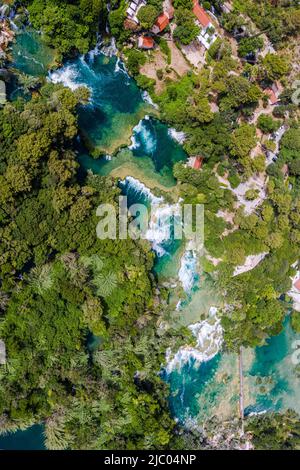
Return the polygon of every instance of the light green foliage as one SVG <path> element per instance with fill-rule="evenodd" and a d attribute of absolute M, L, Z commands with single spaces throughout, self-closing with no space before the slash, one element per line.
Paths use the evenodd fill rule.
<path fill-rule="evenodd" d="M 291 324 L 293 329 L 298 333 L 300 333 L 300 312 L 297 311 L 293 311 L 291 315 Z"/>
<path fill-rule="evenodd" d="M 167 394 L 166 387 L 157 373 L 161 363 L 169 338 L 159 339 L 155 332 L 159 312 L 155 311 L 153 299 L 154 280 L 150 274 L 154 259 L 147 243 L 130 240 L 99 240 L 96 236 L 96 209 L 100 203 L 116 203 L 120 192 L 111 179 L 90 174 L 79 183 L 77 179 L 78 166 L 74 149 L 74 140 L 77 134 L 77 108 L 87 97 L 80 89 L 73 93 L 64 87 L 47 84 L 37 96 L 26 102 L 22 100 L 7 104 L 0 112 L 0 168 L 1 190 L 0 236 L 5 242 L 0 246 L 1 267 L 0 271 L 1 287 L 0 295 L 1 337 L 5 342 L 8 360 L 7 369 L 1 371 L 0 402 L 0 415 L 5 421 L 5 429 L 14 429 L 14 422 L 24 427 L 44 420 L 46 444 L 49 449 L 86 449 L 121 448 L 125 449 L 168 448 L 174 423 L 169 415 L 165 398 Z M 96 353 L 87 350 L 87 336 L 92 333 L 99 336 L 100 345 Z"/>
<path fill-rule="evenodd" d="M 275 132 L 280 126 L 281 122 L 279 121 L 275 121 L 270 115 L 266 114 L 261 114 L 258 119 L 257 124 L 259 129 L 266 134 Z"/>
<path fill-rule="evenodd" d="M 236 2 L 237 10 L 248 15 L 251 19 L 258 27 L 260 31 L 265 31 L 273 44 L 279 44 L 288 41 L 290 37 L 298 35 L 300 30 L 300 11 L 298 1 L 278 1 L 275 5 L 273 0 L 267 0 L 263 2 L 252 0 L 240 0 Z M 233 31 L 235 25 L 239 25 L 245 22 L 244 18 L 235 12 L 225 15 L 226 20 L 225 21 L 226 27 Z"/>
<path fill-rule="evenodd" d="M 233 132 L 231 139 L 230 151 L 232 156 L 238 158 L 241 162 L 245 162 L 246 159 L 249 158 L 249 154 L 251 150 L 256 144 L 256 138 L 255 127 L 247 124 L 243 124 Z"/>
<path fill-rule="evenodd" d="M 259 37 L 248 37 L 241 39 L 241 40 L 238 45 L 238 53 L 241 57 L 245 57 L 247 55 L 251 53 L 255 53 L 259 50 L 263 48 L 264 44 L 263 38 Z"/>
<path fill-rule="evenodd" d="M 175 17 L 176 24 L 177 26 L 174 31 L 173 37 L 181 43 L 186 45 L 193 41 L 197 36 L 200 32 L 200 28 L 195 24 L 195 18 L 191 10 L 181 7 L 176 10 Z"/>
<path fill-rule="evenodd" d="M 159 14 L 159 11 L 155 6 L 151 5 L 145 5 L 140 8 L 137 14 L 137 16 L 140 22 L 142 27 L 146 29 L 151 29 L 155 21 Z"/>
<path fill-rule="evenodd" d="M 275 54 L 268 53 L 262 60 L 261 63 L 262 69 L 264 73 L 266 78 L 273 81 L 280 79 L 285 75 L 286 75 L 289 69 L 289 66 L 286 58 Z"/>

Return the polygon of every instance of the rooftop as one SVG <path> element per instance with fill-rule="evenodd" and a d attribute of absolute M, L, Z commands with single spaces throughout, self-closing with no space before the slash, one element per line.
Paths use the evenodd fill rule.
<path fill-rule="evenodd" d="M 202 26 L 206 28 L 211 22 L 209 17 L 203 8 L 199 5 L 198 0 L 194 0 L 193 3 L 194 4 L 193 8 L 193 12 L 197 18 L 199 22 Z"/>
<path fill-rule="evenodd" d="M 149 49 L 153 48 L 154 46 L 154 41 L 152 37 L 144 36 L 140 36 L 139 38 L 138 45 L 140 48 Z"/>
<path fill-rule="evenodd" d="M 294 283 L 294 287 L 298 290 L 300 291 L 300 278 Z"/>
<path fill-rule="evenodd" d="M 169 23 L 169 18 L 166 13 L 161 13 L 163 14 L 159 15 L 154 25 L 158 27 L 160 32 L 164 30 L 167 26 Z"/>
<path fill-rule="evenodd" d="M 265 88 L 265 93 L 268 97 L 269 95 L 269 99 L 271 103 L 272 104 L 276 104 L 278 101 L 278 99 L 275 93 L 271 88 L 267 88 L 266 90 Z"/>

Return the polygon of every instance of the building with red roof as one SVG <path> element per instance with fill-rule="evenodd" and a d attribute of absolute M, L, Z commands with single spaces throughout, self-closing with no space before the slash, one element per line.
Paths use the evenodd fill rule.
<path fill-rule="evenodd" d="M 264 91 L 265 93 L 269 98 L 270 103 L 273 105 L 275 105 L 278 101 L 278 97 L 277 97 L 275 92 L 270 88 L 268 88 Z"/>
<path fill-rule="evenodd" d="M 299 291 L 300 291 L 300 278 L 294 283 L 294 287 Z"/>
<path fill-rule="evenodd" d="M 187 161 L 187 162 L 186 166 L 192 168 L 196 170 L 200 170 L 202 168 L 204 157 L 203 157 L 199 155 L 195 156 L 191 156 Z"/>
<path fill-rule="evenodd" d="M 157 19 L 152 29 L 153 33 L 157 34 L 161 32 L 168 26 L 169 22 L 169 15 L 167 12 L 163 12 L 165 13 L 160 14 Z"/>
<path fill-rule="evenodd" d="M 154 46 L 154 41 L 152 37 L 148 36 L 140 36 L 138 40 L 138 46 L 140 49 L 144 49 L 148 50 L 153 48 Z"/>
<path fill-rule="evenodd" d="M 202 168 L 203 161 L 203 157 L 201 156 L 196 156 L 193 164 L 193 169 L 194 169 L 198 170 Z"/>
<path fill-rule="evenodd" d="M 211 21 L 209 17 L 205 11 L 199 4 L 198 0 L 194 0 L 193 3 L 193 12 L 197 18 L 198 21 L 203 28 L 207 28 L 211 23 Z"/>

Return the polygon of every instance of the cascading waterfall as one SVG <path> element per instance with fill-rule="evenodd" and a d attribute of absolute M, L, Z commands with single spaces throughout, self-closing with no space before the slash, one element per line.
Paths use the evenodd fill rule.
<path fill-rule="evenodd" d="M 193 324 L 188 327 L 196 339 L 196 347 L 187 346 L 181 347 L 172 357 L 172 352 L 168 348 L 166 355 L 166 371 L 169 375 L 175 368 L 181 368 L 184 364 L 189 363 L 193 360 L 195 361 L 196 365 L 200 365 L 200 363 L 209 361 L 218 353 L 223 342 L 223 331 L 217 309 L 212 307 L 209 312 L 209 317 L 204 321 Z"/>
<path fill-rule="evenodd" d="M 156 135 L 152 132 L 152 128 L 147 127 L 145 121 L 150 121 L 150 118 L 147 114 L 133 129 L 131 140 L 131 144 L 128 148 L 131 150 L 134 150 L 142 146 L 145 151 L 147 155 L 151 155 L 155 152 L 157 145 Z"/>
<path fill-rule="evenodd" d="M 150 189 L 138 180 L 132 177 L 128 176 L 125 180 L 120 182 L 121 187 L 134 192 L 137 194 L 142 194 L 145 199 L 149 201 L 151 213 L 147 231 L 145 237 L 151 244 L 153 249 L 158 257 L 161 257 L 167 254 L 167 251 L 164 244 L 169 242 L 172 234 L 172 226 L 176 217 L 180 217 L 180 203 L 174 204 L 167 204 L 162 196 L 158 197 L 153 194 Z"/>
<path fill-rule="evenodd" d="M 178 274 L 179 279 L 185 292 L 190 294 L 193 288 L 197 282 L 199 278 L 198 271 L 198 258 L 196 250 L 191 250 L 187 249 L 181 259 L 181 265 Z"/>
<path fill-rule="evenodd" d="M 78 73 L 76 65 L 71 64 L 55 71 L 49 73 L 49 78 L 52 83 L 57 84 L 62 84 L 66 87 L 70 88 L 73 91 L 77 89 L 81 86 L 87 86 L 86 84 L 82 84 L 75 80 L 78 78 Z"/>
<path fill-rule="evenodd" d="M 178 131 L 174 128 L 169 128 L 168 131 L 169 136 L 174 140 L 180 144 L 183 144 L 186 139 L 186 135 L 184 132 L 180 131 Z"/>
<path fill-rule="evenodd" d="M 153 108 L 158 109 L 159 109 L 159 106 L 155 103 L 153 101 L 149 93 L 145 90 L 142 93 L 142 98 L 146 103 L 150 104 Z"/>

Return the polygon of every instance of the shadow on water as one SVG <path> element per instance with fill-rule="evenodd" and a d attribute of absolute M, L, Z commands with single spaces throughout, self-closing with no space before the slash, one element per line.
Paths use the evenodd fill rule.
<path fill-rule="evenodd" d="M 42 425 L 36 425 L 31 427 L 24 431 L 16 431 L 18 432 L 8 434 L 4 436 L 0 436 L 0 450 L 45 450 L 43 434 L 44 428 Z"/>

